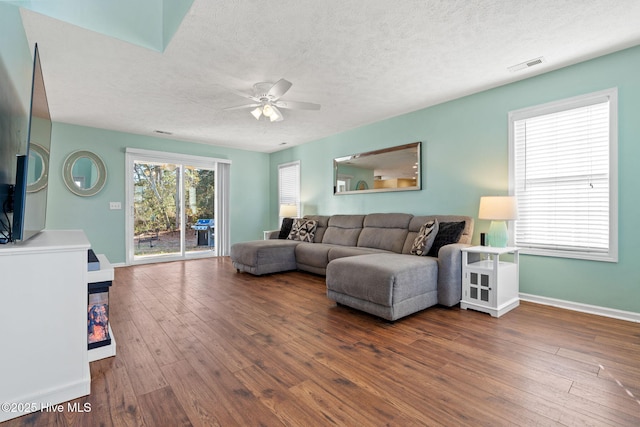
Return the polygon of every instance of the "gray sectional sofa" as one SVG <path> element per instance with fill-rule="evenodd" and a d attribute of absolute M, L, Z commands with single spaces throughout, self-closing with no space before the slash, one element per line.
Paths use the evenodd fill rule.
<path fill-rule="evenodd" d="M 258 275 L 295 270 L 299 270 L 326 276 L 327 296 L 338 303 L 358 309 L 392 321 L 436 304 L 452 306 L 460 302 L 461 296 L 461 247 L 470 246 L 474 223 L 473 218 L 466 216 L 444 215 L 417 216 L 400 213 L 376 213 L 365 215 L 339 215 L 327 216 L 309 215 L 304 217 L 317 222 L 311 242 L 284 239 L 277 239 L 277 232 L 272 234 L 271 239 L 233 244 L 231 248 L 231 260 L 237 271 Z M 428 256 L 411 255 L 411 249 L 421 227 L 430 220 L 437 220 L 441 225 L 458 227 L 461 231 L 455 242 L 443 245 L 440 236 L 452 238 L 441 233 L 437 234 L 434 249 Z"/>

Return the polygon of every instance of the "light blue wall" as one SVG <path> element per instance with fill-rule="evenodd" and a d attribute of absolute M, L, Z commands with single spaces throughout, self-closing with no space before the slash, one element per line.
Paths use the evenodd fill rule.
<path fill-rule="evenodd" d="M 640 313 L 640 275 L 637 270 L 638 244 L 640 240 L 640 201 L 638 160 L 640 156 L 640 80 L 637 73 L 640 68 L 640 46 L 579 64 L 401 116 L 282 151 L 271 155 L 271 226 L 277 226 L 277 164 L 297 160 L 301 161 L 301 194 L 304 214 L 314 214 L 389 212 L 464 214 L 477 217 L 479 198 L 484 195 L 506 195 L 508 188 L 508 152 L 507 113 L 513 110 L 617 86 L 619 95 L 619 263 L 610 263 L 530 256 L 521 256 L 520 292 Z M 333 196 L 332 191 L 332 158 L 415 141 L 423 141 L 423 191 Z M 479 242 L 479 233 L 488 231 L 488 221 L 476 221 L 474 244 Z"/>
<path fill-rule="evenodd" d="M 269 183 L 263 178 L 269 174 L 269 156 L 265 154 L 173 140 L 164 139 L 59 123 L 53 123 L 49 183 L 49 195 L 47 215 L 47 229 L 81 229 L 85 231 L 95 252 L 105 254 L 112 263 L 124 263 L 125 257 L 125 152 L 126 147 L 212 157 L 231 160 L 231 196 L 230 209 L 232 242 L 260 239 L 269 224 Z M 79 197 L 68 191 L 62 179 L 62 166 L 65 158 L 72 152 L 80 149 L 92 151 L 102 158 L 107 168 L 107 183 L 100 193 L 92 197 Z M 110 201 L 122 202 L 123 210 L 109 210 Z"/>

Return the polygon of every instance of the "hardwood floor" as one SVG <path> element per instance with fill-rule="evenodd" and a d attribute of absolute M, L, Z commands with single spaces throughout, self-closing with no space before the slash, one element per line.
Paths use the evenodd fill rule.
<path fill-rule="evenodd" d="M 227 257 L 121 268 L 116 269 L 110 304 L 110 318 L 117 345 L 117 357 L 91 363 L 92 395 L 73 401 L 79 405 L 90 404 L 90 412 L 35 413 L 2 423 L 2 427 L 25 426 L 280 426 L 383 426 L 453 425 L 458 426 L 568 425 L 573 426 L 640 425 L 640 324 L 627 322 L 527 303 L 497 319 L 483 313 L 452 308 L 434 307 L 392 323 L 335 304 L 325 297 L 324 277 L 295 272 L 259 277 L 236 273 Z"/>

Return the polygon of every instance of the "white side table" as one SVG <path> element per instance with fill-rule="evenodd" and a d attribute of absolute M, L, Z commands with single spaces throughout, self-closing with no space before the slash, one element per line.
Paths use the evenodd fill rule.
<path fill-rule="evenodd" d="M 280 230 L 264 230 L 263 233 L 263 240 L 269 240 L 272 233 L 279 231 Z"/>
<path fill-rule="evenodd" d="M 519 248 L 513 247 L 506 247 L 502 248 L 485 246 L 475 246 L 462 249 L 462 292 L 461 309 L 472 309 L 488 313 L 494 317 L 499 317 L 505 313 L 519 306 Z M 500 256 L 509 253 L 513 254 L 513 261 L 500 260 Z M 469 262 L 469 254 L 479 254 L 481 259 L 474 262 Z"/>

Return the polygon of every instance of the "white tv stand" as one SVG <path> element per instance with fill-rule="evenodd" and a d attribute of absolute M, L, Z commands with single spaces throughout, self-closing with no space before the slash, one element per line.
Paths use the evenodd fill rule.
<path fill-rule="evenodd" d="M 89 353 L 87 349 L 87 286 L 89 275 L 87 268 L 87 253 L 90 243 L 82 230 L 52 230 L 42 232 L 25 242 L 0 246 L 0 359 L 0 402 L 5 402 L 12 406 L 3 407 L 0 413 L 0 422 L 90 394 Z"/>

